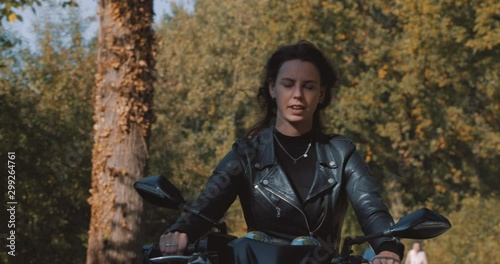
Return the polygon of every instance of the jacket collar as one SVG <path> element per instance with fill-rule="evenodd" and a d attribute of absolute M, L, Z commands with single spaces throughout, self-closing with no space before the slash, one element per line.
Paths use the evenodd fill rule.
<path fill-rule="evenodd" d="M 273 133 L 273 128 L 267 128 L 260 133 L 255 139 L 254 146 L 256 149 L 256 153 L 258 156 L 256 157 L 255 168 L 259 169 L 276 164 L 277 162 L 275 157 Z"/>
<path fill-rule="evenodd" d="M 294 192 L 292 187 L 282 168 L 277 162 L 275 155 L 273 135 L 273 128 L 267 128 L 260 133 L 255 139 L 256 155 L 254 166 L 257 170 L 261 170 L 267 167 L 271 167 L 266 176 L 258 180 L 265 185 L 281 195 L 285 196 L 295 204 L 299 204 L 297 196 Z M 316 133 L 316 145 L 317 165 L 313 183 L 306 199 L 306 202 L 322 193 L 335 185 L 339 181 L 336 178 L 336 169 L 338 166 L 329 143 L 329 137 L 320 133 Z"/>

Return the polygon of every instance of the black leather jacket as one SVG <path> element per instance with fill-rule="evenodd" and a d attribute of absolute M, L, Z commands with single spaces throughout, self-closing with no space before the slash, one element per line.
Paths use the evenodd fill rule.
<path fill-rule="evenodd" d="M 331 257 L 338 254 L 342 226 L 349 201 L 354 210 L 364 233 L 369 234 L 384 231 L 393 224 L 393 220 L 382 200 L 377 187 L 367 165 L 351 140 L 345 137 L 336 135 L 329 136 L 318 133 L 316 139 L 317 166 L 314 181 L 306 200 L 301 204 L 285 174 L 275 157 L 273 142 L 273 130 L 269 128 L 262 131 L 256 137 L 249 139 L 242 139 L 234 143 L 232 150 L 227 154 L 215 169 L 204 190 L 192 205 L 194 210 L 214 219 L 220 219 L 235 199 L 239 196 L 248 229 L 261 231 L 271 236 L 273 240 L 288 243 L 295 237 L 312 235 L 319 240 Z M 169 231 L 175 230 L 187 233 L 191 241 L 196 240 L 211 228 L 211 224 L 192 214 L 182 214 L 174 225 L 170 227 Z M 403 256 L 404 246 L 395 239 L 381 238 L 369 242 L 376 251 L 389 250 Z"/>

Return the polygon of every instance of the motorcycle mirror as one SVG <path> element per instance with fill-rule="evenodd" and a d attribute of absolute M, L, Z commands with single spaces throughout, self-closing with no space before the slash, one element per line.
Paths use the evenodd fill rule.
<path fill-rule="evenodd" d="M 429 239 L 440 235 L 451 228 L 451 224 L 448 219 L 438 213 L 426 208 L 422 208 L 403 217 L 395 224 L 391 227 L 390 231 L 384 232 L 384 236 L 390 236 L 402 238 L 417 239 Z"/>
<path fill-rule="evenodd" d="M 171 209 L 179 209 L 186 203 L 181 193 L 167 178 L 162 175 L 157 175 L 155 176 L 150 176 L 135 182 L 134 187 L 141 197 L 147 201 L 155 205 Z"/>
<path fill-rule="evenodd" d="M 422 207 L 421 209 L 404 216 L 387 231 L 364 236 L 359 236 L 354 238 L 346 237 L 341 251 L 341 255 L 333 260 L 332 263 L 344 263 L 343 261 L 349 258 L 351 252 L 351 246 L 364 243 L 364 242 L 382 237 L 394 237 L 412 239 L 428 239 L 433 238 L 442 234 L 451 228 L 451 224 L 448 219 L 434 211 Z"/>

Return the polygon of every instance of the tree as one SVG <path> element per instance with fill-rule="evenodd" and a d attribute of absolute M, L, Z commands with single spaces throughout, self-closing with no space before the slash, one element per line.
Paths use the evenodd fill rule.
<path fill-rule="evenodd" d="M 148 146 L 151 125 L 153 118 L 151 109 L 153 96 L 154 68 L 154 36 L 152 28 L 153 10 L 152 0 L 138 0 L 126 1 L 100 0 L 99 5 L 100 25 L 99 34 L 98 63 L 94 95 L 95 122 L 94 129 L 94 143 L 92 155 L 92 184 L 90 201 L 91 215 L 87 256 L 87 263 L 139 263 L 141 258 L 141 224 L 142 200 L 132 187 L 135 181 L 145 176 L 147 172 Z"/>

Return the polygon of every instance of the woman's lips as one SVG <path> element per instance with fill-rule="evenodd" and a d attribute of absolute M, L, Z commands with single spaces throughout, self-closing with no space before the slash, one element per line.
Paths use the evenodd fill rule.
<path fill-rule="evenodd" d="M 293 105 L 288 107 L 292 112 L 292 113 L 296 114 L 300 114 L 304 112 L 306 108 L 304 106 L 300 105 Z"/>

